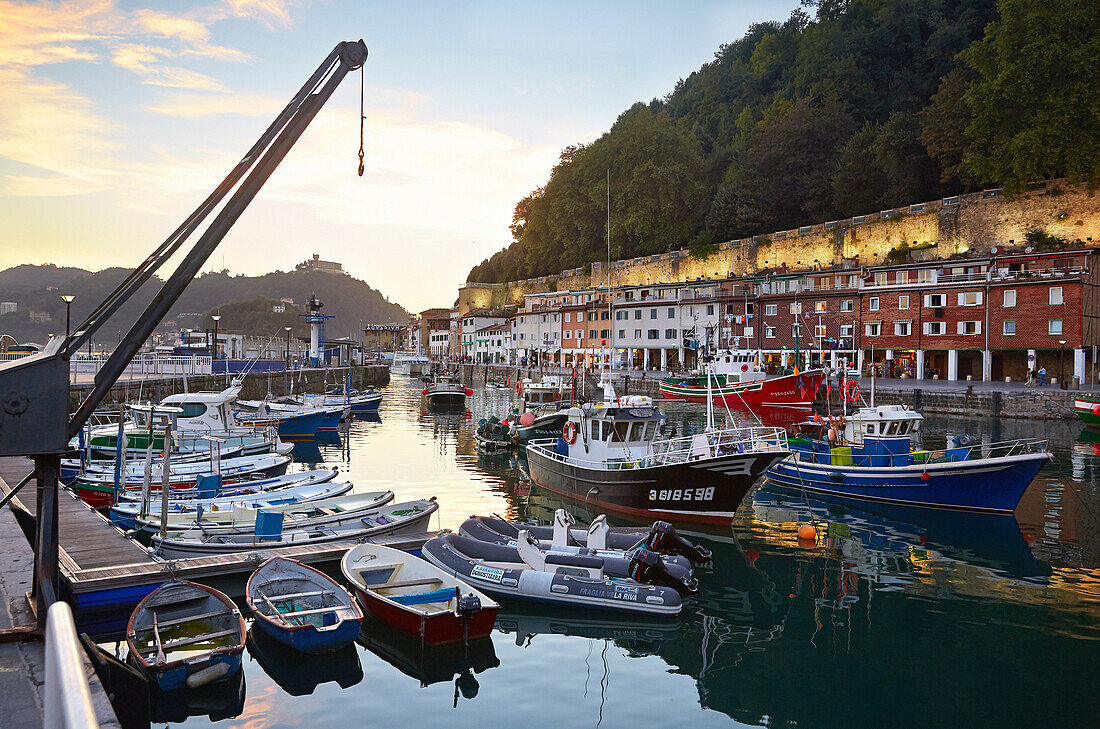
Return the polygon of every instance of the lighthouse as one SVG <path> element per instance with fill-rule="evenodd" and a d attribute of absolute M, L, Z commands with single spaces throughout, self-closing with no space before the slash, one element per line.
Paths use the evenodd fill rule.
<path fill-rule="evenodd" d="M 311 329 L 309 357 L 309 366 L 314 367 L 324 366 L 323 347 L 325 319 L 334 317 L 320 313 L 324 305 L 313 292 L 307 304 L 307 313 L 302 315 L 310 325 Z"/>

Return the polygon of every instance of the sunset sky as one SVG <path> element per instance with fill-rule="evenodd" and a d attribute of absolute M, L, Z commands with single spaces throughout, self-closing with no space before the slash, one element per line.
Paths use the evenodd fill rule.
<path fill-rule="evenodd" d="M 290 268 L 314 253 L 343 263 L 347 270 L 413 311 L 451 304 L 470 267 L 509 243 L 512 208 L 519 199 L 544 182 L 563 147 L 596 139 L 632 103 L 667 94 L 676 82 L 712 58 L 719 45 L 739 38 L 753 21 L 784 19 L 799 2 L 382 2 L 267 0 L 211 0 L 199 3 L 99 1 L 28 3 L 0 2 L 0 268 L 27 262 L 86 267 L 134 266 L 182 221 L 220 180 L 338 41 L 363 38 L 371 52 L 366 65 L 366 175 L 357 178 L 359 75 L 350 75 L 206 266 L 249 275 Z"/>

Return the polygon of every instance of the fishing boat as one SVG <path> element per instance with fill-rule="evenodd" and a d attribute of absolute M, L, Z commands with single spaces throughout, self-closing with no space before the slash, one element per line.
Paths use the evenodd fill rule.
<path fill-rule="evenodd" d="M 602 560 L 587 556 L 544 553 L 528 541 L 529 535 L 525 530 L 520 532 L 517 547 L 488 543 L 455 534 L 442 534 L 431 539 L 422 547 L 422 556 L 431 563 L 478 589 L 493 595 L 583 608 L 666 615 L 677 615 L 681 609 L 681 595 L 672 585 L 679 581 L 665 573 L 659 556 L 647 550 L 638 550 L 633 557 L 632 579 L 610 578 L 604 574 Z"/>
<path fill-rule="evenodd" d="M 1100 396 L 1084 394 L 1079 393 L 1075 395 L 1073 404 L 1074 412 L 1081 422 L 1087 426 L 1093 428 L 1100 428 Z"/>
<path fill-rule="evenodd" d="M 315 436 L 322 425 L 333 418 L 328 412 L 322 409 L 294 410 L 274 410 L 266 402 L 262 402 L 254 412 L 235 411 L 234 416 L 236 424 L 254 427 L 272 427 L 277 429 L 280 438 L 311 438 Z M 339 420 L 337 419 L 333 429 L 338 426 Z"/>
<path fill-rule="evenodd" d="M 559 404 L 569 399 L 568 395 L 571 391 L 571 386 L 565 377 L 554 375 L 547 375 L 538 380 L 527 378 L 517 381 L 516 389 L 521 401 L 521 410 L 525 411 L 542 407 L 552 407 L 556 411 Z"/>
<path fill-rule="evenodd" d="M 429 374 L 431 370 L 431 362 L 429 358 L 423 355 L 413 352 L 404 352 L 400 351 L 394 353 L 393 361 L 389 369 L 392 374 L 399 374 L 417 377 L 418 376 Z"/>
<path fill-rule="evenodd" d="M 247 415 L 254 415 L 260 412 L 262 407 L 266 415 L 278 417 L 322 413 L 322 417 L 316 431 L 331 431 L 338 430 L 340 422 L 350 413 L 350 407 L 344 404 L 328 405 L 280 401 L 270 398 L 265 400 L 236 400 L 237 412 Z"/>
<path fill-rule="evenodd" d="M 422 393 L 426 400 L 429 407 L 461 407 L 465 405 L 466 397 L 473 394 L 471 389 L 465 387 L 455 376 L 448 374 L 441 374 L 433 376 Z"/>
<path fill-rule="evenodd" d="M 255 620 L 254 625 L 285 645 L 308 654 L 329 653 L 351 644 L 358 635 L 363 616 L 353 597 L 345 589 L 322 572 L 289 558 L 273 557 L 260 565 L 247 581 L 245 594 L 246 600 Z"/>
<path fill-rule="evenodd" d="M 151 542 L 155 553 L 166 559 L 172 559 L 250 551 L 255 552 L 308 544 L 328 544 L 336 542 L 356 541 L 386 534 L 422 533 L 426 531 L 430 518 L 439 508 L 434 498 L 388 505 L 363 515 L 361 511 L 343 520 L 331 522 L 318 526 L 303 524 L 284 530 L 281 523 L 261 524 L 264 520 L 257 520 L 257 526 L 270 526 L 271 530 L 255 529 L 252 533 L 204 534 L 200 531 L 184 532 L 169 532 L 168 537 L 163 539 L 159 534 L 152 536 Z"/>
<path fill-rule="evenodd" d="M 302 394 L 288 398 L 306 405 L 332 406 L 344 406 L 349 407 L 352 413 L 363 413 L 377 411 L 382 399 L 382 393 L 372 388 L 363 392 L 353 389 L 345 390 L 341 388 L 327 390 L 324 395 L 312 394 Z"/>
<path fill-rule="evenodd" d="M 218 475 L 224 483 L 266 478 L 284 474 L 291 460 L 289 456 L 269 456 L 233 459 L 217 467 L 209 463 L 184 464 L 183 472 L 175 472 L 170 466 L 169 473 L 169 489 L 193 489 L 201 477 L 207 475 Z M 139 493 L 144 481 L 130 473 L 123 477 L 117 487 L 113 474 L 86 474 L 75 479 L 71 488 L 79 498 L 93 508 L 107 508 L 115 501 L 116 491 L 120 495 L 127 491 Z M 151 489 L 159 492 L 163 481 L 163 476 L 152 481 Z"/>
<path fill-rule="evenodd" d="M 756 412 L 761 408 L 776 407 L 810 409 L 825 376 L 823 370 L 810 370 L 794 374 L 770 378 L 757 365 L 756 352 L 738 350 L 721 352 L 710 358 L 710 378 L 705 370 L 688 376 L 673 376 L 662 379 L 659 388 L 662 396 L 696 402 L 706 402 L 709 388 L 711 397 L 733 407 L 741 407 Z"/>
<path fill-rule="evenodd" d="M 923 418 L 920 414 L 902 405 L 866 406 L 832 419 L 817 419 L 800 427 L 803 437 L 788 439 L 793 455 L 768 467 L 769 483 L 790 490 L 813 492 L 835 498 L 875 501 L 913 506 L 1011 513 L 1043 464 L 1053 459 L 1044 440 L 1026 438 L 993 443 L 976 442 L 968 437 L 952 437 L 943 449 L 926 450 L 913 445 L 913 438 Z"/>
<path fill-rule="evenodd" d="M 190 582 L 171 581 L 153 591 L 140 602 L 131 615 L 126 631 L 126 639 L 130 660 L 154 685 L 163 690 L 194 688 L 231 676 L 239 670 L 246 632 L 245 622 L 235 604 L 224 594 L 210 587 Z"/>
<path fill-rule="evenodd" d="M 369 514 L 394 500 L 394 492 L 387 490 L 332 497 L 313 501 L 256 506 L 236 504 L 229 509 L 208 511 L 168 512 L 167 531 L 172 535 L 185 535 L 192 532 L 205 536 L 254 533 L 263 513 L 268 519 L 277 518 L 283 527 L 308 528 L 322 528 L 328 524 L 345 522 L 356 517 Z M 144 517 L 135 517 L 134 522 L 139 537 L 151 535 L 161 530 L 161 518 L 158 509 L 154 508 Z"/>
<path fill-rule="evenodd" d="M 618 512 L 643 521 L 665 520 L 728 524 L 746 493 L 755 485 L 769 465 L 788 456 L 783 429 L 771 427 L 717 428 L 713 423 L 713 401 L 709 402 L 707 430 L 698 434 L 664 439 L 658 437 L 664 416 L 650 398 L 636 395 L 616 398 L 610 382 L 604 380 L 605 401 L 569 409 L 564 432 L 554 439 L 536 440 L 526 445 L 531 480 L 544 488 L 587 503 L 601 510 Z"/>
<path fill-rule="evenodd" d="M 583 549 L 598 551 L 631 552 L 642 547 L 663 555 L 674 555 L 686 560 L 685 564 L 710 562 L 712 556 L 709 550 L 680 536 L 672 525 L 661 521 L 655 522 L 648 532 L 626 529 L 613 530 L 608 524 L 606 515 L 597 515 L 587 529 L 573 528 L 576 519 L 564 509 L 557 508 L 552 526 L 539 526 L 508 521 L 498 516 L 472 516 L 460 526 L 459 534 L 483 541 L 515 545 L 519 537 L 519 532 L 525 530 L 548 548 L 575 551 Z"/>
<path fill-rule="evenodd" d="M 231 496 L 220 495 L 211 498 L 193 499 L 170 499 L 166 507 L 169 514 L 189 514 L 198 520 L 211 513 L 230 512 L 238 508 L 258 509 L 311 502 L 340 496 L 351 490 L 352 486 L 350 482 L 334 483 L 331 478 L 324 481 L 309 482 L 304 481 L 299 485 L 264 491 L 256 494 Z M 137 521 L 145 513 L 160 512 L 163 507 L 159 497 L 153 497 L 145 501 L 126 501 L 113 505 L 108 511 L 110 521 L 123 530 L 137 529 Z"/>
<path fill-rule="evenodd" d="M 487 636 L 492 630 L 499 605 L 486 595 L 436 566 L 403 551 L 375 544 L 359 544 L 347 552 L 341 560 L 341 571 L 354 589 L 357 598 L 365 610 L 376 619 L 429 645 L 464 642 Z"/>

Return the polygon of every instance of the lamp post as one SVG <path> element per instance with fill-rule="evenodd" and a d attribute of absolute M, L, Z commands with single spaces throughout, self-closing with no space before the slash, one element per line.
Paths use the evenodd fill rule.
<path fill-rule="evenodd" d="M 285 354 L 286 362 L 285 366 L 288 370 L 290 366 L 290 336 L 292 328 L 291 326 L 284 327 L 286 334 L 286 343 Z"/>
<path fill-rule="evenodd" d="M 214 359 L 218 359 L 218 340 L 219 322 L 222 316 L 218 315 L 212 315 L 211 317 L 214 322 L 213 356 Z"/>
<path fill-rule="evenodd" d="M 74 295 L 62 295 L 61 300 L 66 304 L 66 338 L 70 337 L 70 309 L 71 303 L 75 300 L 76 296 Z"/>
<path fill-rule="evenodd" d="M 1059 386 L 1063 389 L 1065 389 L 1064 378 L 1064 374 L 1063 357 L 1066 340 L 1059 340 L 1060 349 L 1059 352 Z"/>

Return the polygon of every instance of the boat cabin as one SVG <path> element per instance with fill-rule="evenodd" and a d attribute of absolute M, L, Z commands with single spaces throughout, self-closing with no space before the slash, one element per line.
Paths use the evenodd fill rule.
<path fill-rule="evenodd" d="M 558 440 L 557 449 L 558 454 L 579 461 L 613 464 L 618 461 L 633 461 L 652 454 L 652 444 L 659 434 L 659 429 L 666 416 L 653 403 L 651 398 L 643 396 L 626 396 L 613 400 L 569 408 L 564 436 Z"/>
<path fill-rule="evenodd" d="M 233 403 L 237 400 L 241 387 L 236 385 L 219 392 L 207 392 L 181 393 L 164 398 L 159 405 L 138 405 L 131 408 L 135 415 L 140 409 L 149 412 L 155 409 L 159 413 L 166 406 L 178 410 L 174 419 L 174 427 L 179 431 L 230 431 L 236 427 L 232 412 Z"/>
<path fill-rule="evenodd" d="M 710 363 L 713 374 L 721 376 L 728 382 L 753 382 L 767 378 L 766 373 L 757 367 L 757 352 L 748 350 L 727 350 L 713 355 Z"/>
<path fill-rule="evenodd" d="M 923 418 L 921 414 L 902 405 L 882 405 L 861 408 L 845 418 L 842 433 L 844 441 L 850 445 L 862 445 L 865 441 L 883 438 L 905 437 L 910 438 L 918 432 Z"/>

